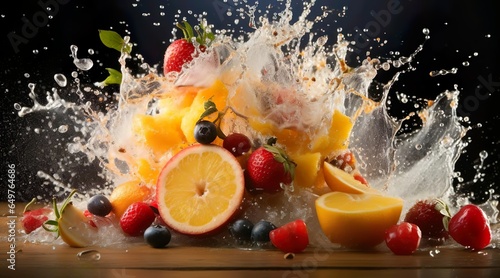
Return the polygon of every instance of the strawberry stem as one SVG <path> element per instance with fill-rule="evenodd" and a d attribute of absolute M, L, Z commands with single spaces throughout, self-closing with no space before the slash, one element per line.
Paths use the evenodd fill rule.
<path fill-rule="evenodd" d="M 183 21 L 182 23 L 177 23 L 176 26 L 178 28 L 183 32 L 184 40 L 185 38 L 188 42 L 192 42 L 193 37 L 200 46 L 202 45 L 205 46 L 210 44 L 215 38 L 214 34 L 208 31 L 207 30 L 207 26 L 205 22 L 202 22 L 199 26 L 195 26 L 194 31 L 193 28 L 187 21 Z M 196 31 L 196 36 L 195 34 Z"/>
<path fill-rule="evenodd" d="M 443 216 L 442 223 L 443 221 L 443 225 L 446 231 L 448 231 L 448 227 L 449 221 L 451 217 L 451 214 L 448 206 L 443 200 L 439 199 L 434 200 L 436 201 L 435 209 L 440 212 Z"/>
<path fill-rule="evenodd" d="M 287 155 L 285 151 L 280 148 L 274 146 L 277 140 L 276 137 L 271 137 L 268 141 L 268 143 L 273 143 L 271 144 L 265 144 L 263 145 L 264 149 L 265 149 L 273 154 L 275 160 L 283 164 L 285 171 L 285 172 L 290 174 L 292 180 L 294 179 L 296 163 Z"/>

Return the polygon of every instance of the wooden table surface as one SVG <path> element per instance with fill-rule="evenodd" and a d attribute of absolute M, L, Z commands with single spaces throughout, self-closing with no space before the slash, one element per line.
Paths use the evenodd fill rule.
<path fill-rule="evenodd" d="M 154 276 L 170 277 L 335 277 L 500 277 L 500 249 L 490 247 L 479 252 L 474 252 L 460 248 L 444 247 L 423 249 L 410 256 L 396 256 L 391 253 L 378 250 L 364 251 L 353 251 L 341 249 L 328 249 L 317 247 L 312 247 L 290 259 L 285 259 L 283 252 L 276 250 L 243 250 L 231 248 L 218 248 L 173 246 L 162 249 L 155 249 L 143 244 L 136 244 L 120 248 L 103 248 L 99 247 L 81 248 L 73 248 L 66 245 L 24 243 L 18 230 L 15 245 L 15 254 L 11 254 L 11 248 L 9 240 L 9 221 L 15 222 L 19 226 L 20 218 L 11 217 L 0 209 L 0 277 L 125 277 L 129 278 Z M 100 255 L 100 260 L 81 259 L 76 254 L 86 250 L 97 250 Z M 15 270 L 8 269 L 10 257 L 15 259 Z"/>

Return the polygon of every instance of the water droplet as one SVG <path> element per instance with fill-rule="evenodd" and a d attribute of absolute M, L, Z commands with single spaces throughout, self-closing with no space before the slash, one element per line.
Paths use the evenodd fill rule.
<path fill-rule="evenodd" d="M 14 103 L 14 109 L 18 111 L 21 110 L 22 107 L 21 106 L 19 103 Z"/>
<path fill-rule="evenodd" d="M 322 36 L 318 38 L 316 43 L 318 46 L 322 46 L 325 45 L 328 39 L 328 37 L 329 36 L 326 35 Z"/>
<path fill-rule="evenodd" d="M 58 132 L 62 133 L 66 133 L 68 130 L 68 125 L 61 125 L 60 127 L 59 125 Z"/>
<path fill-rule="evenodd" d="M 91 59 L 85 58 L 79 59 L 77 56 L 78 47 L 75 45 L 71 45 L 70 47 L 71 53 L 72 58 L 73 56 L 73 62 L 77 68 L 86 71 L 92 68 L 93 64 L 93 62 Z"/>
<path fill-rule="evenodd" d="M 33 52 L 33 54 L 37 54 L 40 52 L 36 49 L 34 49 Z"/>
<path fill-rule="evenodd" d="M 92 55 L 96 52 L 92 49 L 88 49 L 88 53 L 91 55 Z"/>
<path fill-rule="evenodd" d="M 429 35 L 430 34 L 430 30 L 428 28 L 424 28 L 422 31 L 424 35 Z"/>
<path fill-rule="evenodd" d="M 437 256 L 440 252 L 440 251 L 439 249 L 435 249 L 430 251 L 429 250 L 429 254 L 432 258 L 433 257 Z"/>
<path fill-rule="evenodd" d="M 480 152 L 479 155 L 481 160 L 485 160 L 488 156 L 488 152 L 485 150 L 484 150 Z"/>
<path fill-rule="evenodd" d="M 84 261 L 96 261 L 100 260 L 101 256 L 101 254 L 96 250 L 85 250 L 78 253 L 77 254 L 78 259 Z"/>
<path fill-rule="evenodd" d="M 464 66 L 469 66 L 470 65 L 468 61 L 465 61 L 461 64 Z"/>
<path fill-rule="evenodd" d="M 25 78 L 29 78 L 30 76 L 30 74 L 29 73 L 25 73 L 24 76 Z"/>
<path fill-rule="evenodd" d="M 59 86 L 61 87 L 65 87 L 67 85 L 67 81 L 66 77 L 62 74 L 55 74 L 54 77 L 54 79 Z"/>

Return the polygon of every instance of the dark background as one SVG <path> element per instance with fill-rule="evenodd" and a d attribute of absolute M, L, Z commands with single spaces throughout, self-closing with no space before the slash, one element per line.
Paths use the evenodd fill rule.
<path fill-rule="evenodd" d="M 103 46 L 98 37 L 97 29 L 112 29 L 121 34 L 128 34 L 135 43 L 134 51 L 143 55 L 145 62 L 158 67 L 161 63 L 164 51 L 172 36 L 174 17 L 181 10 L 180 15 L 191 19 L 190 10 L 196 15 L 205 11 L 208 22 L 215 25 L 215 29 L 227 28 L 230 23 L 237 30 L 248 30 L 248 17 L 233 25 L 238 13 L 231 1 L 213 0 L 202 1 L 116 0 L 101 1 L 93 0 L 33 0 L 2 7 L 0 14 L 0 34 L 2 54 L 0 58 L 0 84 L 2 95 L 2 185 L 0 200 L 6 200 L 8 164 L 16 164 L 16 200 L 29 200 L 37 194 L 50 194 L 51 190 L 44 180 L 36 176 L 37 170 L 47 167 L 45 171 L 57 170 L 58 165 L 49 165 L 44 157 L 58 154 L 48 151 L 49 145 L 66 142 L 44 142 L 44 137 L 25 128 L 31 124 L 37 125 L 29 117 L 19 118 L 13 104 L 18 103 L 24 106 L 32 106 L 28 96 L 28 83 L 37 83 L 37 92 L 43 97 L 44 93 L 56 85 L 52 76 L 57 73 L 63 73 L 68 77 L 75 68 L 70 57 L 70 45 L 77 45 L 80 49 L 77 56 L 93 58 L 95 66 L 84 75 L 80 75 L 83 84 L 102 80 L 107 76 L 106 67 L 118 67 L 117 53 Z M 432 99 L 438 94 L 455 86 L 461 91 L 458 112 L 460 116 L 469 117 L 472 129 L 466 137 L 472 140 L 456 165 L 464 181 L 455 181 L 464 192 L 499 189 L 499 168 L 500 154 L 498 147 L 500 140 L 496 129 L 500 122 L 498 110 L 500 82 L 499 57 L 499 19 L 493 1 L 413 1 L 407 0 L 389 1 L 358 0 L 354 1 L 318 1 L 313 10 L 318 11 L 323 4 L 337 11 L 317 26 L 318 33 L 330 34 L 328 43 L 334 43 L 339 26 L 344 34 L 351 34 L 347 39 L 359 41 L 347 58 L 350 65 L 356 65 L 370 50 L 370 56 L 379 57 L 383 60 L 392 58 L 395 51 L 407 57 L 424 41 L 423 28 L 430 28 L 430 37 L 412 64 L 417 69 L 402 75 L 392 89 L 406 94 Z M 486 149 L 488 155 L 480 172 L 486 174 L 475 181 L 475 166 L 479 165 L 479 153 Z M 429 77 L 429 71 L 456 68 L 459 73 L 435 77 Z M 384 83 L 395 71 L 379 74 L 376 79 Z M 93 187 L 99 180 L 78 180 L 71 177 L 73 184 L 86 182 Z M 25 38 L 16 48 L 12 42 L 14 33 Z M 35 31 L 24 29 L 27 21 L 40 25 Z M 390 5 L 398 5 L 398 12 L 387 15 Z M 260 1 L 260 9 L 264 10 L 272 1 Z M 476 194 L 474 200 L 480 202 L 489 196 Z M 344 6 L 348 7 L 344 17 L 337 16 Z M 296 11 L 301 10 L 302 1 L 295 1 Z M 271 7 L 271 12 L 280 10 L 279 5 Z M 118 88 L 112 86 L 106 89 L 111 93 Z M 368 29 L 362 38 L 358 34 L 364 29 Z M 38 3 L 49 3 L 48 10 Z M 87 49 L 93 49 L 97 54 L 90 55 Z"/>

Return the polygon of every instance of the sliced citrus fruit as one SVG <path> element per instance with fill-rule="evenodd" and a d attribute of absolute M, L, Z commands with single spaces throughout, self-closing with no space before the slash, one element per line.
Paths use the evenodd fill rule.
<path fill-rule="evenodd" d="M 356 248 L 369 248 L 377 245 L 383 241 L 385 230 L 389 227 L 397 223 L 400 217 L 403 204 L 403 200 L 399 198 L 367 193 L 357 194 L 350 194 L 336 191 L 327 193 L 319 197 L 315 203 L 316 211 L 321 228 L 330 241 L 347 247 Z"/>
<path fill-rule="evenodd" d="M 200 235 L 213 232 L 224 225 L 235 213 L 241 205 L 244 192 L 244 182 L 243 171 L 239 163 L 233 155 L 224 148 L 214 145 L 204 145 L 196 144 L 182 150 L 170 159 L 160 173 L 157 184 L 157 197 L 158 209 L 162 218 L 169 227 L 181 233 L 193 235 Z"/>
<path fill-rule="evenodd" d="M 325 181 L 329 188 L 333 191 L 338 191 L 348 193 L 358 194 L 365 193 L 380 194 L 379 191 L 364 184 L 359 181 L 352 175 L 340 169 L 325 161 L 323 164 L 323 173 Z"/>
<path fill-rule="evenodd" d="M 84 215 L 83 211 L 80 210 L 74 206 L 70 202 L 64 209 L 61 213 L 61 215 L 58 221 L 58 230 L 60 235 L 64 242 L 73 247 L 86 247 L 92 245 L 93 241 L 96 237 L 96 231 L 93 227 L 88 224 L 88 219 Z"/>
<path fill-rule="evenodd" d="M 112 210 L 119 220 L 125 211 L 132 203 L 139 202 L 147 200 L 151 193 L 151 189 L 144 184 L 137 180 L 133 180 L 120 184 L 114 188 L 109 198 L 112 205 Z"/>

